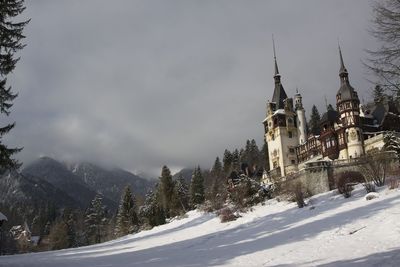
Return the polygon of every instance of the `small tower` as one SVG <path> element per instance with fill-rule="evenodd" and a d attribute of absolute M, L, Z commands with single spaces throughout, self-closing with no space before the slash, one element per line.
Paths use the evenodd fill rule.
<path fill-rule="evenodd" d="M 341 49 L 339 45 L 340 67 L 339 75 L 341 84 L 336 96 L 337 104 L 337 111 L 339 112 L 341 128 L 338 132 L 339 148 L 339 159 L 356 158 L 364 154 L 363 143 L 363 134 L 360 125 L 360 118 L 359 107 L 360 103 L 357 92 L 354 89 L 350 84 L 347 70 L 344 65 Z"/>
<path fill-rule="evenodd" d="M 274 46 L 274 53 L 275 73 L 274 77 L 275 85 L 272 100 L 267 105 L 267 115 L 265 120 L 263 121 L 265 130 L 265 139 L 268 144 L 269 161 L 271 170 L 274 176 L 280 177 L 286 175 L 290 172 L 296 170 L 297 158 L 295 151 L 295 147 L 299 144 L 298 131 L 296 125 L 296 114 L 294 110 L 292 99 L 287 97 L 287 95 L 281 83 L 281 77 L 279 73 Z"/>
<path fill-rule="evenodd" d="M 299 144 L 302 144 L 306 142 L 307 135 L 306 130 L 306 121 L 305 110 L 302 103 L 302 97 L 296 88 L 295 101 L 296 120 L 298 130 L 298 134 Z"/>

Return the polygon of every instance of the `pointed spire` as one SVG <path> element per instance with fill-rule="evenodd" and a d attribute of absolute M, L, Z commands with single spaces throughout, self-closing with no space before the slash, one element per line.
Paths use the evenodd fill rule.
<path fill-rule="evenodd" d="M 287 99 L 287 95 L 281 83 L 281 79 L 278 68 L 276 57 L 275 44 L 274 39 L 272 34 L 273 48 L 274 57 L 275 69 L 275 76 L 274 74 L 275 86 L 272 101 L 272 102 L 276 103 L 276 108 L 279 109 L 283 109 L 284 107 L 284 100 Z"/>
<path fill-rule="evenodd" d="M 341 49 L 339 42 L 338 40 L 338 45 L 340 60 L 340 69 L 339 74 L 347 73 L 347 69 L 345 68 Z"/>
<path fill-rule="evenodd" d="M 279 76 L 279 72 L 277 62 L 276 55 L 275 44 L 274 40 L 274 36 L 272 34 L 273 49 L 274 58 L 275 68 L 275 75 L 273 76 Z"/>

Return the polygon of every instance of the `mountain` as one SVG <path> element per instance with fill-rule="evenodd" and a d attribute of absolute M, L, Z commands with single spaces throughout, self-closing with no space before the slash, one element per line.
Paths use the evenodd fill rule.
<path fill-rule="evenodd" d="M 41 211 L 45 211 L 49 212 L 52 210 L 56 211 L 58 209 L 67 207 L 72 209 L 83 208 L 81 204 L 65 192 L 46 181 L 39 178 L 23 175 L 14 171 L 14 172 L 5 173 L 4 175 L 0 176 L 0 211 L 6 213 L 9 221 L 7 225 L 17 225 L 27 220 L 32 220 L 33 217 Z"/>
<path fill-rule="evenodd" d="M 63 164 L 53 159 L 47 157 L 43 157 L 30 164 L 22 170 L 22 175 L 29 177 L 33 177 L 37 180 L 44 180 L 65 193 L 77 202 L 78 202 L 81 208 L 86 208 L 95 196 L 97 192 L 84 183 L 82 179 L 74 174 Z M 112 210 L 115 210 L 117 206 L 117 202 L 111 200 L 105 197 L 103 200 L 105 205 Z"/>
<path fill-rule="evenodd" d="M 29 176 L 30 175 L 23 175 L 14 171 L 13 172 L 9 172 L 0 177 L 0 203 L 3 205 L 12 205 L 16 207 L 36 206 L 42 206 L 48 203 L 52 203 L 56 206 L 75 208 L 79 207 L 79 202 L 75 200 L 64 191 L 54 186 L 50 183 L 44 180 Z"/>
<path fill-rule="evenodd" d="M 192 177 L 192 176 L 194 169 L 190 168 L 185 168 L 181 170 L 173 175 L 173 179 L 175 180 L 178 179 L 179 176 L 182 175 L 185 181 L 189 184 L 190 184 Z"/>
<path fill-rule="evenodd" d="M 144 196 L 149 189 L 153 188 L 155 181 L 149 180 L 138 176 L 119 168 L 107 169 L 91 163 L 78 163 L 69 167 L 69 171 L 77 177 L 87 186 L 91 189 L 102 193 L 106 197 L 118 203 L 125 186 L 129 185 L 133 193 L 136 195 Z"/>

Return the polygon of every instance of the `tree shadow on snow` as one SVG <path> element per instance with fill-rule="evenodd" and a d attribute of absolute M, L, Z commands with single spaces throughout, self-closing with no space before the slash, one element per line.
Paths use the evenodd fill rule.
<path fill-rule="evenodd" d="M 288 243 L 301 241 L 315 236 L 324 231 L 330 230 L 351 223 L 353 218 L 367 218 L 378 211 L 391 206 L 393 201 L 398 201 L 398 196 L 394 195 L 385 199 L 367 203 L 363 206 L 337 213 L 331 216 L 313 220 L 313 218 L 326 212 L 325 208 L 310 210 L 304 209 L 300 210 L 296 208 L 264 216 L 255 221 L 241 225 L 235 228 L 186 240 L 132 252 L 125 252 L 112 255 L 90 255 L 78 257 L 80 266 L 91 266 L 97 262 L 92 261 L 93 257 L 99 259 L 103 264 L 113 266 L 208 266 L 224 264 L 236 257 L 274 248 Z M 303 224 L 293 225 L 305 219 L 310 219 L 311 221 Z M 61 261 L 69 259 L 60 256 Z"/>

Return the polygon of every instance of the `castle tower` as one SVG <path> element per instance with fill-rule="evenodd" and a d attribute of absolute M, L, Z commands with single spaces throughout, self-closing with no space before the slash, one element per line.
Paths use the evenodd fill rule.
<path fill-rule="evenodd" d="M 299 144 L 298 131 L 296 127 L 296 114 L 293 107 L 293 102 L 291 98 L 288 98 L 286 93 L 281 83 L 281 77 L 279 73 L 274 46 L 274 53 L 275 73 L 274 78 L 275 84 L 273 96 L 271 102 L 268 102 L 266 119 L 263 121 L 265 130 L 265 139 L 268 144 L 269 161 L 271 170 L 274 176 L 285 176 L 294 168 L 296 168 L 297 160 L 295 149 L 295 147 Z"/>
<path fill-rule="evenodd" d="M 306 127 L 306 121 L 305 110 L 302 103 L 302 97 L 300 93 L 296 89 L 296 94 L 294 98 L 295 100 L 295 104 L 296 118 L 296 122 L 298 130 L 298 134 L 299 144 L 301 144 L 305 143 L 307 138 Z"/>
<path fill-rule="evenodd" d="M 340 65 L 341 63 L 339 74 L 341 84 L 336 96 L 337 104 L 337 110 L 340 116 L 341 128 L 338 132 L 339 148 L 339 159 L 356 158 L 364 154 L 363 145 L 363 137 L 362 130 L 360 126 L 359 108 L 360 102 L 357 93 L 351 85 L 350 86 L 347 70 L 344 65 L 341 49 L 339 46 Z"/>

